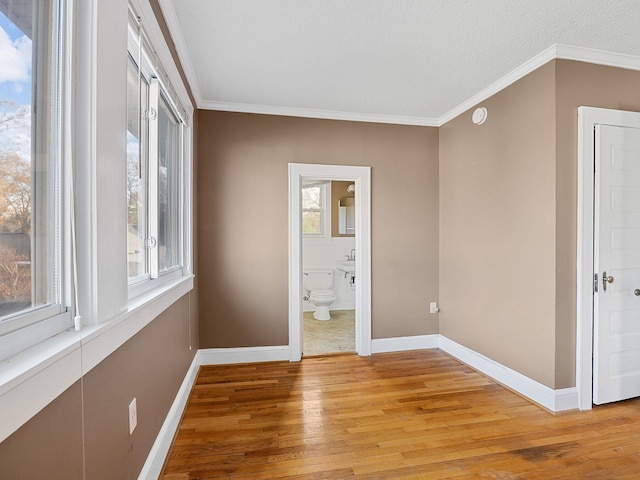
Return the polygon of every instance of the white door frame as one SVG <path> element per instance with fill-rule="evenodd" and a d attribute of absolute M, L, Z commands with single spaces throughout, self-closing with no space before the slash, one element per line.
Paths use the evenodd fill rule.
<path fill-rule="evenodd" d="M 592 408 L 593 396 L 593 330 L 594 314 L 593 310 L 594 240 L 594 176 L 595 146 L 594 130 L 596 125 L 626 126 L 640 128 L 640 113 L 589 107 L 578 107 L 578 191 L 577 230 L 577 296 L 576 387 L 578 395 L 578 403 L 580 410 L 588 410 Z"/>
<path fill-rule="evenodd" d="M 371 167 L 332 165 L 324 165 L 289 163 L 289 348 L 291 361 L 300 361 L 302 357 L 302 332 L 301 323 L 303 307 L 302 278 L 301 192 L 302 178 L 307 177 L 323 180 L 341 180 L 355 182 L 356 235 L 355 244 L 357 259 L 356 263 L 355 314 L 355 343 L 356 353 L 362 356 L 371 356 L 371 183 Z"/>

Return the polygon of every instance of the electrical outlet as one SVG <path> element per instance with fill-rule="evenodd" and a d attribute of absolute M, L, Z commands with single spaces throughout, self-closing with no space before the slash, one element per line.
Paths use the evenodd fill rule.
<path fill-rule="evenodd" d="M 437 306 L 437 302 L 430 302 L 430 306 L 429 313 L 433 314 L 439 312 L 439 307 Z"/>
<path fill-rule="evenodd" d="M 134 398 L 129 405 L 129 434 L 131 435 L 135 429 L 137 425 L 137 409 L 136 398 Z"/>

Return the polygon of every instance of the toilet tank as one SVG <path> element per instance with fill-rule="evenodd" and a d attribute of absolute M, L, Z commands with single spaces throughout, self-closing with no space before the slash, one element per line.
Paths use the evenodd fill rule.
<path fill-rule="evenodd" d="M 303 272 L 303 285 L 304 289 L 309 291 L 316 290 L 321 290 L 332 289 L 333 283 L 333 269 L 305 269 Z"/>

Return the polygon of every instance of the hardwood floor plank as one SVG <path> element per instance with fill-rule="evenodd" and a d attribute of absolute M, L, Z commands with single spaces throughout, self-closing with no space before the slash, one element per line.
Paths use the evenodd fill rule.
<path fill-rule="evenodd" d="M 249 479 L 458 479 L 581 479 L 640 478 L 640 399 L 600 407 L 588 412 L 568 412 L 554 416 L 436 349 L 361 357 L 350 355 L 305 358 L 299 363 L 280 362 L 202 367 L 163 471 L 162 480 Z"/>

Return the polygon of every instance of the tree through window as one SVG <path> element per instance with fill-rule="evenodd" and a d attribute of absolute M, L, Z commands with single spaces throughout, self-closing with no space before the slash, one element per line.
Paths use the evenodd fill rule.
<path fill-rule="evenodd" d="M 302 233 L 309 235 L 323 235 L 324 213 L 324 185 L 311 185 L 302 187 Z"/>
<path fill-rule="evenodd" d="M 59 211 L 56 207 L 60 174 L 58 147 L 58 84 L 56 73 L 59 60 L 57 38 L 58 2 L 50 0 L 5 0 L 0 3 L 0 319 L 58 301 L 57 275 L 59 262 L 56 237 Z"/>

